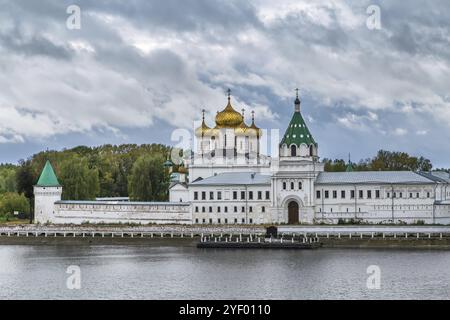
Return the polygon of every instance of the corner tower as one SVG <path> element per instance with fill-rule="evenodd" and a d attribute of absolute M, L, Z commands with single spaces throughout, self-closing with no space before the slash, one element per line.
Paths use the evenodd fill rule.
<path fill-rule="evenodd" d="M 55 208 L 55 202 L 60 201 L 62 193 L 62 187 L 59 183 L 50 161 L 47 160 L 39 179 L 37 183 L 34 187 L 35 203 L 34 214 L 35 212 L 35 223 L 41 223 L 41 224 L 49 222 L 50 223 L 54 222 Z"/>

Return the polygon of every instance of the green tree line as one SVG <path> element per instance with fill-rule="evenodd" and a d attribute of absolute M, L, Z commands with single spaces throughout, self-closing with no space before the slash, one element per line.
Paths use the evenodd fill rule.
<path fill-rule="evenodd" d="M 361 160 L 357 163 L 352 163 L 353 171 L 432 171 L 433 166 L 430 160 L 423 157 L 415 157 L 403 152 L 394 152 L 383 150 L 379 150 L 377 155 L 371 158 Z M 346 171 L 348 164 L 344 159 L 337 159 L 333 160 L 324 158 L 323 161 L 325 164 L 325 171 L 330 172 L 342 172 Z"/>

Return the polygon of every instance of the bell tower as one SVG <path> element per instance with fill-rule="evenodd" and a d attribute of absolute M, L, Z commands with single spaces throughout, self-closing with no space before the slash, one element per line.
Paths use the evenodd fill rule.
<path fill-rule="evenodd" d="M 301 113 L 301 102 L 297 88 L 294 106 L 294 113 L 282 139 L 279 146 L 279 154 L 278 165 L 273 167 L 272 184 L 274 197 L 273 198 L 273 207 L 277 209 L 273 213 L 272 219 L 281 223 L 295 224 L 300 223 L 314 223 L 314 206 L 315 200 L 314 187 L 315 181 L 319 173 L 324 171 L 324 164 L 319 162 L 318 151 L 318 145 L 311 134 Z"/>

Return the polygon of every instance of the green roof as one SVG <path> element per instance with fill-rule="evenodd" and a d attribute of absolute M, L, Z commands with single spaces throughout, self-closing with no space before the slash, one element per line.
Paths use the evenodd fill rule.
<path fill-rule="evenodd" d="M 59 187 L 60 185 L 57 178 L 50 161 L 47 160 L 47 161 L 43 169 L 39 179 L 37 183 L 37 186 L 44 187 Z"/>
<path fill-rule="evenodd" d="M 293 144 L 299 146 L 302 144 L 310 145 L 312 144 L 317 145 L 309 130 L 307 127 L 305 122 L 300 112 L 296 111 L 293 116 L 281 142 L 281 145 L 285 143 L 288 147 Z"/>
<path fill-rule="evenodd" d="M 353 167 L 351 162 L 349 162 L 346 168 L 346 172 L 353 172 Z"/>

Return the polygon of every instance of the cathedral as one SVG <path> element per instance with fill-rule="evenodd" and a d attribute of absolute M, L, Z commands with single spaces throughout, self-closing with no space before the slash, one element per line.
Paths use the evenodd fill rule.
<path fill-rule="evenodd" d="M 297 90 L 292 118 L 279 142 L 277 156 L 271 157 L 264 153 L 263 132 L 255 123 L 255 113 L 251 114 L 251 122 L 245 120 L 245 111 L 239 112 L 233 107 L 229 91 L 226 107 L 215 116 L 215 125 L 210 126 L 206 123 L 204 110 L 201 125 L 195 129 L 195 147 L 189 158 L 176 167 L 170 159 L 164 164 L 171 173 L 172 181 L 169 192 L 169 202 L 163 203 L 119 201 L 115 199 L 103 199 L 95 201 L 61 201 L 62 187 L 48 162 L 35 188 L 35 219 L 37 223 L 76 224 L 86 223 L 187 224 L 209 224 L 222 225 L 245 224 L 328 224 L 351 223 L 386 224 L 396 223 L 407 224 L 450 224 L 450 174 L 443 172 L 420 172 L 398 171 L 354 172 L 350 162 L 346 172 L 324 172 L 324 166 L 319 157 L 319 147 L 302 116 L 301 103 Z"/>

